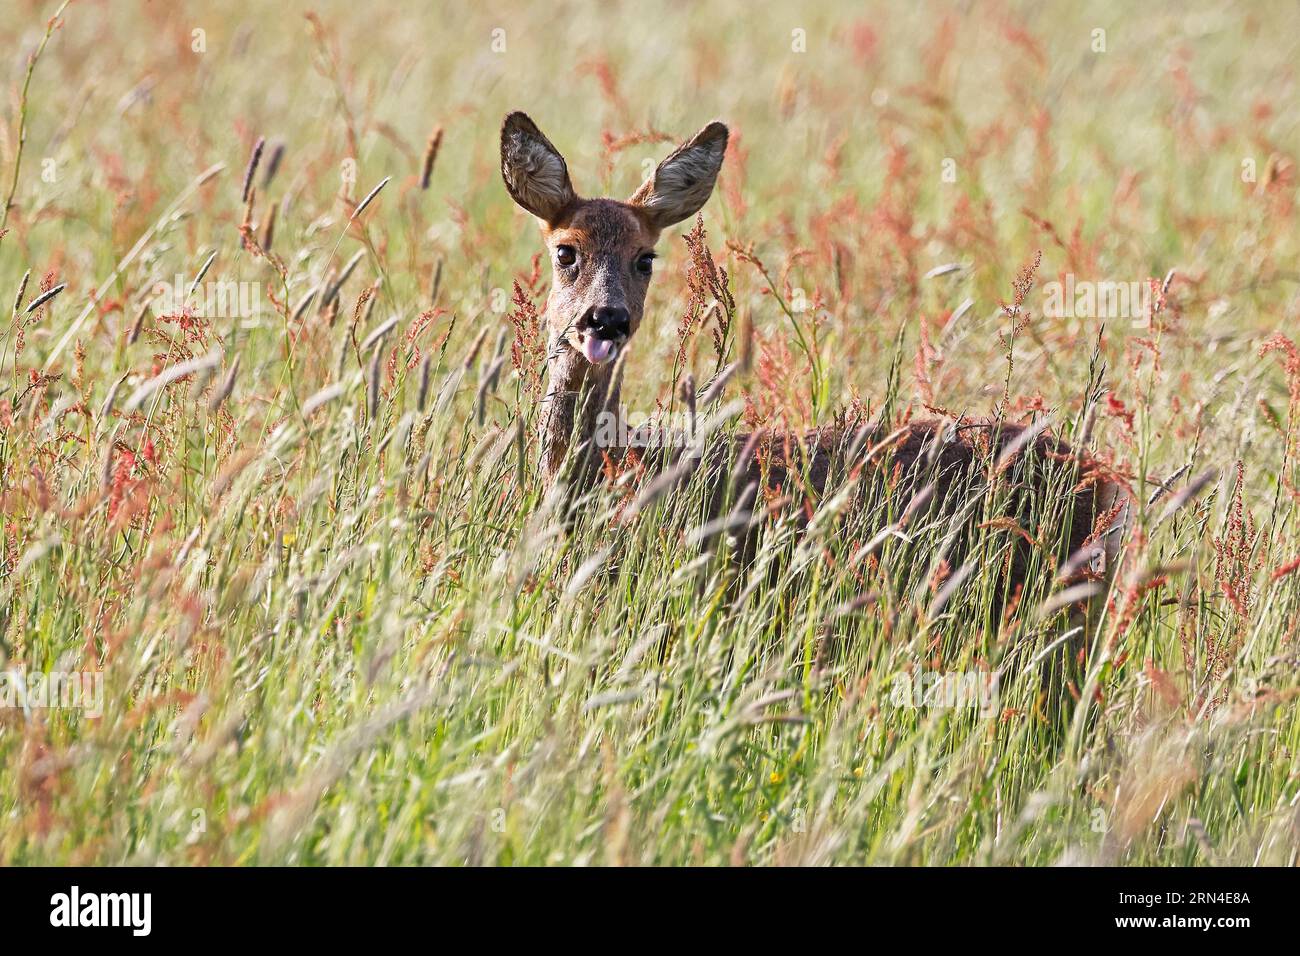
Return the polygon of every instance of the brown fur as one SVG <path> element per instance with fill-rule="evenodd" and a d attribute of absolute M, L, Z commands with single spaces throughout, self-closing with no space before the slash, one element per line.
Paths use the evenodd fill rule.
<path fill-rule="evenodd" d="M 706 519 L 718 518 L 752 486 L 751 505 L 756 510 L 773 501 L 804 514 L 856 472 L 865 479 L 875 470 L 887 481 L 898 512 L 914 507 L 913 524 L 924 515 L 950 515 L 986 488 L 995 474 L 1010 490 L 1002 515 L 1032 537 L 1027 486 L 1033 466 L 1064 470 L 1058 485 L 1073 486 L 1065 553 L 1053 556 L 1058 562 L 1079 555 L 1079 578 L 1098 575 L 1115 556 L 1115 542 L 1097 535 L 1096 521 L 1118 500 L 1119 490 L 1105 481 L 1081 482 L 1093 463 L 1050 434 L 1029 434 L 1025 426 L 989 421 L 952 422 L 930 419 L 908 423 L 892 432 L 876 424 L 842 425 L 796 435 L 781 433 L 742 434 L 710 444 L 696 466 L 682 470 L 681 480 L 703 468 L 710 491 Z M 589 487 L 595 477 L 594 458 L 618 468 L 629 463 L 629 448 L 592 449 L 588 452 L 589 464 L 572 473 L 580 487 Z M 658 454 L 636 454 L 636 464 L 653 475 L 681 465 L 683 451 L 679 446 Z M 1008 574 L 1012 590 L 1025 580 L 1029 544 L 1015 530 Z M 752 552 L 759 530 L 755 525 L 742 542 L 741 553 Z"/>
<path fill-rule="evenodd" d="M 727 128 L 714 122 L 671 154 L 626 203 L 608 199 L 582 199 L 573 191 L 563 158 L 525 115 L 508 115 L 502 130 L 502 168 L 507 187 L 518 203 L 538 217 L 554 266 L 554 280 L 547 305 L 549 377 L 539 423 L 545 474 L 553 481 L 565 471 L 574 493 L 592 486 L 606 457 L 619 466 L 628 449 L 593 447 L 599 413 L 619 411 L 619 362 L 595 364 L 582 355 L 583 336 L 591 334 L 587 318 L 598 306 L 627 310 L 628 331 L 617 343 L 620 352 L 641 325 L 649 277 L 636 267 L 667 226 L 695 214 L 712 190 L 727 142 Z M 1081 476 L 1090 463 L 1063 442 L 1008 423 L 926 421 L 906 424 L 866 466 L 891 469 L 887 476 L 908 498 L 933 483 L 931 506 L 952 513 L 967 499 L 963 492 L 984 486 L 995 469 L 1007 475 L 1013 489 L 1005 517 L 1016 520 L 1025 506 L 1028 490 L 1015 484 L 1019 476 L 1034 480 L 1034 462 L 1060 461 Z M 802 435 L 767 435 L 752 442 L 747 435 L 713 444 L 696 466 L 706 468 L 711 487 L 709 517 L 715 517 L 751 484 L 758 492 L 751 498 L 756 509 L 774 495 L 789 495 L 795 507 L 818 500 L 852 469 L 861 466 L 864 449 L 890 437 L 882 426 L 824 430 Z M 1097 483 L 1072 492 L 1068 546 L 1071 553 L 1093 543 L 1094 523 L 1119 499 L 1117 487 Z M 1013 585 L 1024 579 L 1026 550 L 1015 546 L 1009 571 Z M 653 471 L 680 465 L 680 450 L 644 459 Z M 1097 558 L 1113 557 L 1118 535 L 1111 534 Z M 577 263 L 567 268 L 560 258 L 561 247 L 576 251 Z"/>

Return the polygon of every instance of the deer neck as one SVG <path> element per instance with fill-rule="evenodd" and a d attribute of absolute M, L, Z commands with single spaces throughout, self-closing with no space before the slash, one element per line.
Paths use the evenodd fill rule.
<path fill-rule="evenodd" d="M 620 400 L 620 382 L 614 371 L 617 361 L 595 367 L 571 348 L 553 341 L 548 349 L 548 380 L 539 418 L 540 439 L 543 469 L 549 482 L 561 473 L 571 447 L 575 447 L 575 479 L 585 481 L 595 474 L 600 461 L 600 451 L 594 442 L 601 412 L 617 412 Z"/>

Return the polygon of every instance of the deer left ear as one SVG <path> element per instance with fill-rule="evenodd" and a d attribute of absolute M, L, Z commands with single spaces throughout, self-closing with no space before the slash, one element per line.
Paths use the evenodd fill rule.
<path fill-rule="evenodd" d="M 662 229 L 691 217 L 704 205 L 713 190 L 724 156 L 728 139 L 728 128 L 720 122 L 712 122 L 662 161 L 654 173 L 633 195 L 628 202 L 647 211 L 655 228 Z"/>
<path fill-rule="evenodd" d="M 553 224 L 577 199 L 563 157 L 529 117 L 520 111 L 506 116 L 501 133 L 501 165 L 503 180 L 512 198 L 523 208 L 548 224 Z"/>

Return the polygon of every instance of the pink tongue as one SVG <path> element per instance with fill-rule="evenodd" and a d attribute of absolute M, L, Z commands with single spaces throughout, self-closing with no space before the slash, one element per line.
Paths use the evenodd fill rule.
<path fill-rule="evenodd" d="M 601 364 L 608 360 L 614 353 L 614 344 L 609 341 L 588 336 L 583 339 L 582 344 L 583 353 L 586 359 L 593 364 Z"/>

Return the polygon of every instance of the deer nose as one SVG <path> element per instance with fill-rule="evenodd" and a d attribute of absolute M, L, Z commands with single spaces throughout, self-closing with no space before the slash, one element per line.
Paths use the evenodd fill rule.
<path fill-rule="evenodd" d="M 593 309 L 590 316 L 590 327 L 603 338 L 626 338 L 630 332 L 630 316 L 627 308 L 608 306 L 598 306 Z"/>

